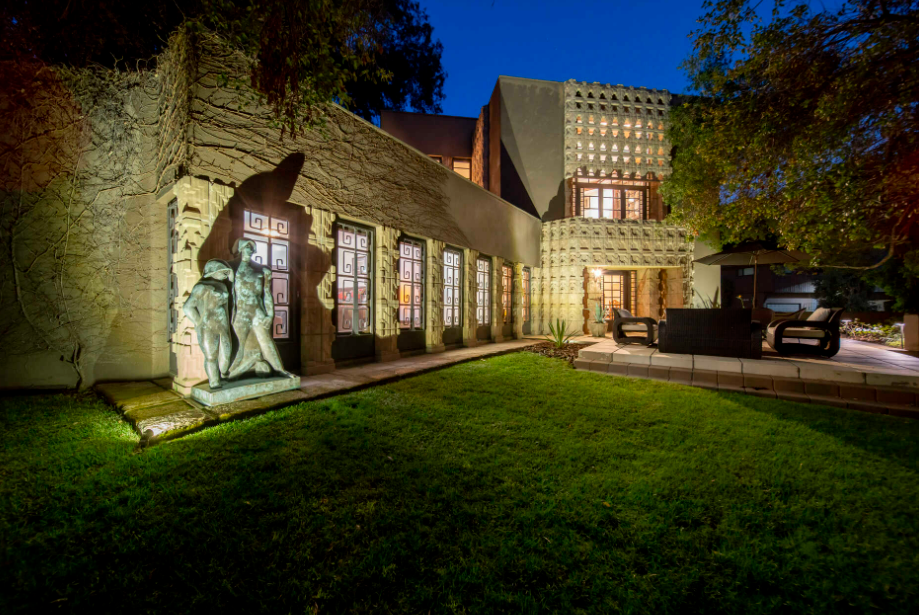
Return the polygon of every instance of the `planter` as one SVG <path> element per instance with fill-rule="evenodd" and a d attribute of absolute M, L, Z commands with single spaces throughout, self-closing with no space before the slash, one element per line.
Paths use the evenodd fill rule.
<path fill-rule="evenodd" d="M 910 314 L 908 313 L 904 315 L 903 338 L 905 349 L 911 351 L 919 351 L 919 314 Z"/>
<path fill-rule="evenodd" d="M 607 322 L 589 322 L 589 329 L 593 337 L 605 337 L 607 329 Z"/>

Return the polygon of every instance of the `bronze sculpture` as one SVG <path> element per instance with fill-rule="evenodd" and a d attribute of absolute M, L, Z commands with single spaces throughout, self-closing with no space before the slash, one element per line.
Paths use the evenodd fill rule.
<path fill-rule="evenodd" d="M 204 268 L 202 280 L 197 281 L 183 307 L 183 311 L 195 326 L 199 345 L 205 358 L 205 369 L 211 389 L 217 389 L 222 387 L 221 377 L 227 378 L 232 352 L 228 301 L 230 292 L 225 281 L 233 281 L 234 272 L 226 262 L 218 259 L 214 259 L 207 262 Z"/>
<path fill-rule="evenodd" d="M 272 370 L 277 374 L 291 378 L 296 377 L 284 369 L 276 346 L 272 336 L 272 327 L 274 319 L 274 304 L 271 287 L 271 269 L 251 260 L 256 248 L 255 241 L 243 237 L 235 242 L 233 252 L 239 255 L 233 286 L 234 310 L 232 325 L 238 341 L 239 347 L 229 371 L 228 378 L 235 378 L 253 369 L 260 375 L 268 375 Z"/>

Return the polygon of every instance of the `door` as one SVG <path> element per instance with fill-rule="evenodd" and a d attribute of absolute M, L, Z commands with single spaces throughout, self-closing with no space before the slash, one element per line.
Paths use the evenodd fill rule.
<path fill-rule="evenodd" d="M 260 209 L 241 207 L 234 214 L 235 236 L 247 238 L 255 242 L 256 251 L 251 260 L 271 269 L 271 292 L 274 302 L 274 321 L 272 325 L 272 336 L 277 347 L 285 369 L 298 373 L 300 367 L 299 303 L 298 274 L 295 265 L 298 261 L 297 245 L 302 208 L 286 203 L 281 206 Z"/>
<path fill-rule="evenodd" d="M 504 339 L 509 339 L 514 337 L 513 288 L 514 279 L 513 267 L 506 265 L 502 265 L 502 335 Z"/>
<path fill-rule="evenodd" d="M 477 322 L 476 335 L 477 340 L 482 341 L 487 341 L 491 340 L 491 323 L 492 319 L 491 292 L 491 260 L 486 258 L 477 258 L 476 281 L 476 318 Z"/>
<path fill-rule="evenodd" d="M 614 308 L 627 310 L 634 315 L 634 309 L 636 301 L 637 281 L 637 271 L 617 271 L 605 270 L 602 277 L 602 304 L 605 316 L 608 320 L 608 330 L 612 331 L 612 322 L 615 317 L 612 311 Z"/>
<path fill-rule="evenodd" d="M 462 252 L 448 247 L 444 252 L 444 269 L 443 273 L 444 281 L 444 321 L 443 344 L 447 346 L 461 344 L 463 339 L 462 323 L 463 303 L 463 259 Z"/>
<path fill-rule="evenodd" d="M 531 332 L 531 270 L 526 266 L 522 271 L 522 276 L 521 285 L 522 295 L 521 299 L 522 307 L 521 315 L 523 320 L 523 334 L 528 336 Z"/>
<path fill-rule="evenodd" d="M 399 258 L 398 262 L 399 280 L 398 294 L 399 304 L 398 312 L 399 332 L 396 345 L 401 352 L 421 351 L 426 348 L 424 315 L 425 245 L 421 240 L 402 238 L 399 242 Z"/>

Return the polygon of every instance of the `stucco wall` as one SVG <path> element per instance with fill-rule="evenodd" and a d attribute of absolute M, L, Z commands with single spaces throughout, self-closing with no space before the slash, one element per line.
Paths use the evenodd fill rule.
<path fill-rule="evenodd" d="M 521 206 L 508 191 L 516 188 L 515 174 L 538 215 L 543 220 L 560 219 L 564 214 L 564 158 L 564 83 L 500 76 L 496 88 L 500 96 L 500 135 L 502 151 L 502 166 L 507 167 L 508 161 L 512 168 L 502 168 L 501 173 L 502 196 Z M 490 156 L 497 156 L 493 149 Z"/>

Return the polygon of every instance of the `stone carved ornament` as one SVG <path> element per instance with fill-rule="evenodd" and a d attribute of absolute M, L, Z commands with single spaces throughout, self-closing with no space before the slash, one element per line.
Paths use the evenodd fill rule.
<path fill-rule="evenodd" d="M 213 259 L 205 265 L 202 279 L 195 285 L 182 309 L 195 326 L 200 347 L 205 357 L 205 368 L 211 389 L 221 389 L 224 380 L 233 380 L 252 371 L 261 376 L 279 375 L 290 378 L 296 377 L 284 369 L 272 335 L 274 312 L 270 269 L 251 260 L 256 246 L 252 240 L 244 238 L 236 241 L 233 252 L 239 256 L 235 271 L 225 260 Z"/>

